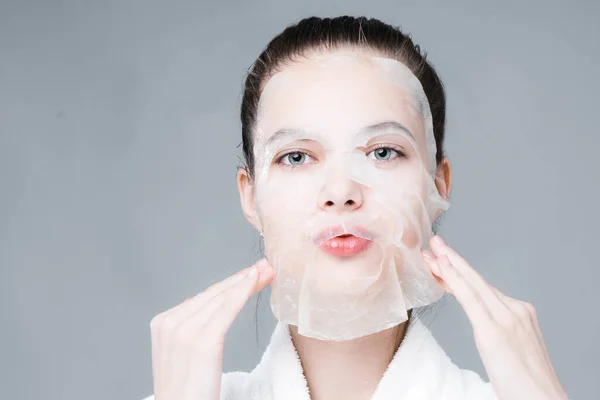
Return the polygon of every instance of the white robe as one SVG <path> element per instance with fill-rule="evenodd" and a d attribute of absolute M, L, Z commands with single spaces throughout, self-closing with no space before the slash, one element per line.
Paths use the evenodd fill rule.
<path fill-rule="evenodd" d="M 373 394 L 372 400 L 498 400 L 490 383 L 483 381 L 478 374 L 472 371 L 460 368 L 453 363 L 439 345 L 427 327 L 417 318 L 409 327 L 402 342 Z M 269 344 L 258 365 L 250 372 L 231 372 L 223 374 L 222 381 L 221 400 L 311 400 L 298 356 L 291 339 L 287 325 L 278 322 Z M 143 400 L 154 400 L 152 395 Z"/>

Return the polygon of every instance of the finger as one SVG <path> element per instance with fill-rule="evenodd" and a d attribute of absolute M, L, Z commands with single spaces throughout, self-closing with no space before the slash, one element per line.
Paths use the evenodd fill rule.
<path fill-rule="evenodd" d="M 258 292 L 262 290 L 272 283 L 275 275 L 275 271 L 273 269 L 268 262 L 261 263 L 257 265 L 259 275 L 257 285 L 255 292 Z"/>
<path fill-rule="evenodd" d="M 255 272 L 257 275 L 256 287 L 254 288 L 255 292 L 262 290 L 271 283 L 274 277 L 274 271 L 268 263 L 266 259 L 262 259 L 255 263 L 252 267 L 248 268 L 248 272 L 240 279 L 233 280 L 220 288 L 220 291 L 215 291 L 204 296 L 204 303 L 221 294 L 246 283 L 250 273 Z"/>
<path fill-rule="evenodd" d="M 198 311 L 181 321 L 168 340 L 170 351 L 168 355 L 169 359 L 169 367 L 175 376 L 183 376 L 191 372 L 190 369 L 194 359 L 199 357 L 199 354 L 217 360 L 222 354 L 222 346 L 225 335 L 234 320 L 248 300 L 253 294 L 267 286 L 269 278 L 273 276 L 271 267 L 263 268 L 253 266 L 245 278 L 206 300 Z"/>
<path fill-rule="evenodd" d="M 211 286 L 206 290 L 173 308 L 167 311 L 161 316 L 163 327 L 157 333 L 159 342 L 164 342 L 169 340 L 168 336 L 179 327 L 180 324 L 192 315 L 198 312 L 202 308 L 206 301 L 222 291 L 238 284 L 243 281 L 253 267 L 263 265 L 267 260 L 262 259 L 250 267 L 246 268 L 227 278 Z"/>
<path fill-rule="evenodd" d="M 491 309 L 499 309 L 503 310 L 507 307 L 498 297 L 492 286 L 465 260 L 453 249 L 445 243 L 440 237 L 436 235 L 432 239 L 430 245 L 434 254 L 439 257 L 443 255 L 447 256 L 452 266 L 461 273 L 461 274 L 477 292 L 480 298 L 487 303 L 487 306 Z"/>
<path fill-rule="evenodd" d="M 224 339 L 226 333 L 235 319 L 249 299 L 253 295 L 267 285 L 259 286 L 260 281 L 258 271 L 254 274 L 250 274 L 247 279 L 247 286 L 246 282 L 239 288 L 233 288 L 222 294 L 220 307 L 216 307 L 210 314 L 210 320 L 206 327 L 208 334 L 216 335 L 216 337 Z"/>
<path fill-rule="evenodd" d="M 422 250 L 422 256 L 425 263 L 431 271 L 433 276 L 443 289 L 447 292 L 451 294 L 450 290 L 441 277 L 441 275 L 435 255 L 427 250 Z"/>
<path fill-rule="evenodd" d="M 274 278 L 275 272 L 266 261 L 257 267 L 258 275 L 256 283 L 250 285 L 250 291 L 241 290 L 231 291 L 223 295 L 223 311 L 219 313 L 219 317 L 222 318 L 219 323 L 215 324 L 218 335 L 224 335 L 227 331 L 243 307 L 247 302 L 251 296 L 262 290 L 271 283 Z M 250 276 L 246 279 L 253 280 L 252 276 Z M 211 314 L 215 316 L 216 310 Z"/>
<path fill-rule="evenodd" d="M 257 286 L 258 282 L 258 267 L 252 266 L 241 281 L 236 281 L 227 288 L 208 299 L 196 308 L 188 307 L 185 311 L 171 317 L 170 326 L 163 341 L 164 348 L 168 350 L 164 357 L 164 363 L 171 371 L 175 371 L 179 374 L 185 373 L 188 366 L 189 354 L 199 349 L 204 352 L 208 351 L 214 351 L 216 357 L 221 350 L 217 344 L 225 338 L 214 337 L 215 332 L 207 332 L 205 326 L 210 316 L 219 308 L 226 314 L 227 310 L 223 305 L 232 301 L 238 303 L 237 298 L 249 298 Z M 223 337 L 230 324 L 216 331 L 223 332 Z M 216 316 L 223 320 L 223 315 Z M 222 324 L 216 324 L 225 325 L 227 320 Z M 237 312 L 231 319 L 235 318 Z"/>
<path fill-rule="evenodd" d="M 251 267 L 246 268 L 227 278 L 226 279 L 211 286 L 203 292 L 191 298 L 168 312 L 168 318 L 170 318 L 174 328 L 181 322 L 199 311 L 207 301 L 222 292 L 243 282 L 253 268 L 257 267 L 261 268 L 267 263 L 265 259 L 261 259 Z"/>
<path fill-rule="evenodd" d="M 261 267 L 269 263 L 263 258 L 250 267 L 244 269 L 220 282 L 211 286 L 203 292 L 195 296 L 190 299 L 189 304 L 191 306 L 202 304 L 206 299 L 211 298 L 215 295 L 243 281 L 254 267 Z"/>
<path fill-rule="evenodd" d="M 192 297 L 186 297 L 182 302 L 163 313 L 164 317 L 170 317 L 181 312 L 181 310 L 187 310 L 189 315 L 191 309 L 197 309 L 203 302 L 217 294 L 220 291 L 225 290 L 229 287 L 241 281 L 247 274 L 252 266 L 250 266 L 239 271 L 223 280 L 216 283 L 203 291 Z"/>
<path fill-rule="evenodd" d="M 202 330 L 204 338 L 213 338 L 206 343 L 199 343 L 198 345 L 208 344 L 210 346 L 214 346 L 214 340 L 223 340 L 225 334 L 236 317 L 252 295 L 267 286 L 264 284 L 265 278 L 261 279 L 259 270 L 256 268 L 239 284 L 231 287 L 211 298 L 199 312 L 191 316 L 181 324 L 180 331 L 185 335 L 195 335 Z M 193 341 L 193 337 L 188 339 Z"/>
<path fill-rule="evenodd" d="M 461 257 L 456 251 L 446 244 L 440 236 L 436 235 L 431 239 L 430 246 L 433 253 L 438 257 L 444 255 L 448 257 L 453 266 L 459 270 L 467 278 L 473 278 L 469 281 L 476 284 L 482 282 L 487 284 L 481 275 L 470 266 L 468 262 Z"/>
<path fill-rule="evenodd" d="M 430 270 L 433 274 L 439 277 L 440 276 L 440 272 L 437 263 L 437 258 L 434 254 L 429 251 L 424 249 L 421 252 L 423 259 Z"/>
<path fill-rule="evenodd" d="M 220 292 L 236 285 L 243 281 L 253 267 L 249 267 L 208 288 L 207 290 L 192 298 L 187 298 L 180 304 L 164 313 L 155 322 L 158 324 L 163 325 L 162 329 L 153 329 L 153 338 L 152 342 L 153 358 L 153 374 L 159 382 L 159 377 L 164 371 L 171 370 L 175 366 L 169 366 L 169 363 L 175 354 L 171 354 L 173 349 L 172 334 L 181 324 L 185 319 L 200 309 L 205 301 L 213 297 Z M 269 274 L 270 266 L 261 282 L 264 288 L 273 274 Z M 187 367 L 183 365 L 184 356 L 180 355 L 175 357 L 180 360 L 181 367 Z M 164 329 L 165 320 L 167 320 L 169 327 Z M 263 260 L 261 260 L 254 265 L 261 266 Z"/>
<path fill-rule="evenodd" d="M 222 294 L 222 311 L 219 309 L 219 319 L 212 319 L 211 322 L 216 321 L 218 325 L 226 329 L 220 333 L 226 333 L 233 321 L 250 298 L 252 296 L 262 290 L 271 283 L 274 277 L 274 271 L 266 262 L 257 268 L 256 277 L 251 274 L 245 279 L 249 282 L 249 286 L 245 286 L 247 282 L 244 282 L 244 286 L 239 288 L 237 287 L 232 288 Z M 216 315 L 216 311 L 213 311 L 212 315 Z"/>
<path fill-rule="evenodd" d="M 241 308 L 249 298 L 249 297 L 268 286 L 271 282 L 274 276 L 274 270 L 265 262 L 254 265 L 247 276 L 239 282 L 230 286 L 207 300 L 197 312 L 189 314 L 180 321 L 180 326 L 187 323 L 187 321 L 194 320 L 196 325 L 201 325 L 205 323 L 214 310 L 219 308 L 223 302 L 229 302 L 233 300 L 234 304 L 239 297 L 242 301 Z M 233 319 L 237 314 L 235 312 Z"/>
<path fill-rule="evenodd" d="M 473 326 L 481 322 L 490 320 L 490 313 L 488 308 L 482 300 L 478 293 L 469 282 L 464 277 L 460 271 L 454 267 L 446 255 L 442 255 L 437 258 L 439 270 L 442 278 L 466 313 Z"/>

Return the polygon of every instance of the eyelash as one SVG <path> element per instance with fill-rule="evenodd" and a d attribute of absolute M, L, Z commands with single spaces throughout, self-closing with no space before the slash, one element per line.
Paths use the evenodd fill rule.
<path fill-rule="evenodd" d="M 387 149 L 392 151 L 396 153 L 397 157 L 401 158 L 408 159 L 408 157 L 401 147 L 387 144 L 380 144 L 382 145 L 378 145 L 373 148 L 367 153 L 365 154 L 370 154 L 379 149 Z M 382 161 L 381 160 L 378 162 L 384 163 L 391 162 L 395 159 L 390 159 L 392 160 Z"/>
<path fill-rule="evenodd" d="M 276 164 L 292 169 L 296 168 L 301 167 L 306 164 L 297 165 L 287 164 L 283 163 L 283 159 L 288 156 L 294 154 L 302 154 L 307 157 L 312 158 L 308 153 L 303 151 L 297 150 L 291 150 L 278 157 Z M 375 151 L 379 149 L 388 149 L 396 153 L 398 157 L 402 158 L 407 159 L 408 157 L 404 151 L 398 146 L 391 145 L 387 144 L 381 144 L 383 145 L 378 145 L 370 150 L 366 155 L 370 154 Z M 385 163 L 392 162 L 396 157 L 390 160 L 384 161 L 380 160 L 379 163 Z"/>
<path fill-rule="evenodd" d="M 293 169 L 296 168 L 304 166 L 304 164 L 299 165 L 287 164 L 283 163 L 283 159 L 288 156 L 294 154 L 302 154 L 306 156 L 307 157 L 313 158 L 306 152 L 298 150 L 291 150 L 278 157 L 276 164 L 281 165 L 285 167 Z"/>

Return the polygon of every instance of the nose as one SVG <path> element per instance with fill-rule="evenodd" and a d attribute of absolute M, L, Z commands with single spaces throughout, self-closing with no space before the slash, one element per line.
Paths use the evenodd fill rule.
<path fill-rule="evenodd" d="M 318 202 L 321 209 L 332 212 L 348 212 L 353 211 L 361 207 L 363 201 L 361 189 L 359 184 L 348 179 L 341 179 L 335 182 L 328 182 L 323 188 L 319 194 Z"/>

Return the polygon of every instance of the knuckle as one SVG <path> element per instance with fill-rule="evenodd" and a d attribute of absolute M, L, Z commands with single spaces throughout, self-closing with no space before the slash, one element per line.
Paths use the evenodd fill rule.
<path fill-rule="evenodd" d="M 514 312 L 509 312 L 504 316 L 503 321 L 503 325 L 508 329 L 513 332 L 520 324 L 521 319 L 519 315 L 513 311 Z"/>
<path fill-rule="evenodd" d="M 532 304 L 528 302 L 518 302 L 515 310 L 517 315 L 522 318 L 530 318 L 533 314 L 535 312 L 534 308 Z"/>
<path fill-rule="evenodd" d="M 534 306 L 531 302 L 524 302 L 525 306 L 531 315 L 536 313 L 536 310 Z"/>
<path fill-rule="evenodd" d="M 510 337 L 518 334 L 521 324 L 521 319 L 512 312 L 509 312 L 499 318 L 497 318 L 499 326 L 503 327 L 502 328 L 503 334 L 507 335 Z"/>
<path fill-rule="evenodd" d="M 509 331 L 515 334 L 527 329 L 535 312 L 533 305 L 530 303 L 516 300 L 511 302 L 507 313 L 504 313 L 502 320 L 502 325 Z"/>
<path fill-rule="evenodd" d="M 496 312 L 496 318 L 500 326 L 511 332 L 515 330 L 520 324 L 521 318 L 517 312 L 515 306 L 509 302 L 505 306 Z"/>
<path fill-rule="evenodd" d="M 164 319 L 164 313 L 161 313 L 156 315 L 151 319 L 150 323 L 150 327 L 152 332 L 155 332 L 159 331 Z"/>
<path fill-rule="evenodd" d="M 176 330 L 177 326 L 177 320 L 171 315 L 165 315 L 162 320 L 161 324 L 159 328 L 160 331 L 167 334 L 171 334 Z"/>

